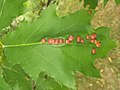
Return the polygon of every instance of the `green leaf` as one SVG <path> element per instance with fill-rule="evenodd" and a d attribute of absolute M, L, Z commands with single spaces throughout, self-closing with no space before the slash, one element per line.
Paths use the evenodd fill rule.
<path fill-rule="evenodd" d="M 91 10 L 92 9 L 95 9 L 98 4 L 98 0 L 84 0 L 84 6 L 87 7 L 85 6 L 90 5 Z"/>
<path fill-rule="evenodd" d="M 99 27 L 101 28 L 96 29 L 96 34 L 98 34 L 98 38 L 97 38 L 100 42 L 101 40 L 102 46 L 101 48 L 96 51 L 100 52 L 96 54 L 96 58 L 97 57 L 103 58 L 106 57 L 107 53 L 108 52 L 113 48 L 117 47 L 116 46 L 116 42 L 111 39 L 110 38 L 110 34 L 111 28 L 103 27 Z"/>
<path fill-rule="evenodd" d="M 0 76 L 0 90 L 12 90 L 9 85 L 5 82 L 2 76 Z"/>
<path fill-rule="evenodd" d="M 41 44 L 40 41 L 42 38 L 49 37 L 61 37 L 65 38 L 67 36 L 72 34 L 76 37 L 77 35 L 81 35 L 81 37 L 85 38 L 86 36 L 87 35 L 95 32 L 90 25 L 90 22 L 94 14 L 94 10 L 93 13 L 88 15 L 88 11 L 84 10 L 81 10 L 70 15 L 63 17 L 58 17 L 56 14 L 56 6 L 51 6 L 45 10 L 42 14 L 40 18 L 32 23 L 28 23 L 24 22 L 20 25 L 19 26 L 16 31 L 10 33 L 5 36 L 2 41 L 4 45 L 4 48 L 5 54 L 9 60 L 10 63 L 14 65 L 16 64 L 20 64 L 25 71 L 29 75 L 34 79 L 36 80 L 40 72 L 44 71 L 60 84 L 66 86 L 70 88 L 75 89 L 75 83 L 74 72 L 79 71 L 77 72 L 81 72 L 87 76 L 100 77 L 99 71 L 93 65 L 96 58 L 104 57 L 107 53 L 110 50 L 115 47 L 115 43 L 110 39 L 108 34 L 111 30 L 108 28 L 104 28 L 104 27 L 97 30 L 96 32 L 98 36 L 98 40 L 100 40 L 102 44 L 101 48 L 97 48 L 97 52 L 95 55 L 91 54 L 91 49 L 96 46 L 92 44 L 89 41 L 85 40 L 85 44 L 78 44 L 74 41 L 72 44 L 68 45 L 62 44 L 64 45 L 57 45 Z"/>
<path fill-rule="evenodd" d="M 120 0 L 116 0 L 114 1 L 118 4 L 120 4 Z"/>
<path fill-rule="evenodd" d="M 83 0 L 78 0 L 81 2 Z"/>
<path fill-rule="evenodd" d="M 0 75 L 2 75 L 2 67 L 0 65 Z"/>
<path fill-rule="evenodd" d="M 32 90 L 32 81 L 30 77 L 24 72 L 20 65 L 15 65 L 11 68 L 5 67 L 3 67 L 3 75 L 6 82 L 10 85 L 11 85 L 11 87 L 15 90 Z"/>
<path fill-rule="evenodd" d="M 23 3 L 27 0 L 0 0 L 0 31 L 4 28 L 8 26 L 9 26 L 13 19 L 14 18 L 15 18 L 21 14 L 23 14 L 24 7 L 23 9 Z"/>
<path fill-rule="evenodd" d="M 103 2 L 104 6 L 107 4 L 108 0 L 104 0 L 104 4 Z M 116 0 L 114 1 L 118 4 L 120 4 L 120 0 Z"/>
<path fill-rule="evenodd" d="M 108 1 L 109 0 L 104 0 L 103 3 L 104 8 L 105 7 Z"/>
<path fill-rule="evenodd" d="M 72 89 L 65 87 L 67 86 L 62 86 L 59 84 L 52 78 L 45 73 L 43 72 L 41 72 L 36 83 L 36 90 L 52 90 L 50 89 L 55 90 L 72 90 Z"/>

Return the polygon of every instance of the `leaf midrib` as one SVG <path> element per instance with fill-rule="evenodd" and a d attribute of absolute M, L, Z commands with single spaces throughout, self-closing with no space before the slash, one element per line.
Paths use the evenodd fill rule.
<path fill-rule="evenodd" d="M 26 43 L 25 45 L 23 42 L 22 44 L 4 45 L 4 44 L 2 44 L 3 45 L 3 48 L 15 48 L 15 47 L 25 47 L 25 46 L 33 46 L 33 45 L 43 45 L 43 43 L 42 42 L 38 42 L 38 43 L 28 43 L 28 44 Z M 87 46 L 87 47 L 92 47 L 92 45 L 86 45 L 89 44 L 88 42 L 87 44 L 81 44 L 81 43 L 71 43 L 70 45 L 76 45 L 76 46 Z M 54 44 L 52 46 L 54 46 L 54 47 L 62 47 L 62 46 L 65 46 L 66 44 L 62 44 L 62 45 L 55 45 Z M 45 45 L 48 45 L 49 46 L 49 44 L 46 43 Z M 51 46 L 51 45 L 50 46 Z"/>

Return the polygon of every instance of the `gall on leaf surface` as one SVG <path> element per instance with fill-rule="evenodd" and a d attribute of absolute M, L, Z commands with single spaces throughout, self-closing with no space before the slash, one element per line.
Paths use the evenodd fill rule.
<path fill-rule="evenodd" d="M 20 15 L 23 14 L 24 10 L 24 9 L 23 3 L 28 0 L 0 0 L 0 31 L 4 28 L 10 25 L 10 24 L 13 20 L 13 18 L 15 18 Z"/>
<path fill-rule="evenodd" d="M 100 77 L 99 71 L 95 68 L 94 63 L 94 62 L 96 58 L 105 57 L 109 50 L 110 50 L 115 47 L 115 42 L 111 40 L 109 36 L 110 30 L 111 29 L 103 27 L 96 30 L 95 30 L 91 27 L 90 22 L 95 12 L 96 11 L 92 11 L 92 14 L 88 14 L 88 10 L 81 10 L 74 13 L 70 15 L 63 17 L 58 17 L 56 14 L 56 7 L 55 5 L 51 5 L 42 13 L 41 17 L 36 20 L 32 23 L 23 22 L 17 27 L 15 31 L 8 33 L 2 40 L 3 45 L 4 43 L 4 48 L 5 54 L 7 57 L 10 63 L 14 65 L 16 64 L 20 64 L 27 74 L 31 76 L 36 81 L 40 72 L 44 71 L 60 84 L 66 86 L 70 88 L 75 89 L 75 79 L 74 74 L 76 71 L 84 74 L 88 76 L 96 77 Z M 79 44 L 75 42 L 72 43 L 68 45 L 64 44 L 65 45 L 57 45 L 41 44 L 40 42 L 42 38 L 51 37 L 65 37 L 72 34 L 73 36 L 79 35 L 83 38 L 86 38 L 86 35 L 90 34 L 96 32 L 98 36 L 98 40 L 100 40 L 102 44 L 101 48 L 96 48 L 97 52 L 95 55 L 91 54 L 91 50 L 94 46 L 95 45 L 89 43 Z"/>

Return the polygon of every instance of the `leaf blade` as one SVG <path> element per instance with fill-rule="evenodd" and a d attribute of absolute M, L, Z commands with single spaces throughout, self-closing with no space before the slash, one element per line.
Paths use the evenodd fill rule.
<path fill-rule="evenodd" d="M 64 44 L 60 46 L 45 44 L 41 44 L 41 43 L 37 45 L 29 45 L 27 44 L 39 42 L 37 43 L 39 43 L 42 38 L 49 37 L 55 38 L 62 37 L 62 38 L 68 36 L 72 34 L 76 36 L 77 35 L 81 35 L 84 39 L 87 35 L 95 32 L 93 28 L 90 25 L 91 18 L 93 17 L 94 13 L 91 15 L 88 14 L 88 11 L 84 10 L 80 10 L 80 11 L 65 17 L 59 18 L 61 17 L 56 16 L 55 6 L 51 6 L 42 14 L 43 16 L 31 24 L 29 23 L 24 22 L 18 27 L 16 31 L 7 34 L 2 41 L 3 42 L 5 46 L 10 45 L 20 45 L 16 47 L 5 48 L 5 53 L 8 58 L 13 65 L 16 64 L 20 64 L 23 68 L 32 78 L 36 80 L 40 72 L 44 71 L 57 81 L 59 83 L 68 87 L 75 89 L 75 81 L 73 73 L 77 71 L 81 72 L 88 76 L 100 77 L 100 75 L 98 71 L 93 65 L 96 58 L 102 57 L 107 54 L 108 51 L 115 47 L 110 45 L 112 44 L 108 45 L 110 46 L 100 57 L 99 52 L 102 53 L 104 48 L 103 46 L 102 50 L 100 47 L 98 54 L 95 55 L 91 54 L 91 49 L 95 46 L 91 44 L 87 41 L 84 41 L 88 43 L 81 45 L 82 44 L 77 44 L 74 42 L 70 45 L 66 45 Z M 103 43 L 109 40 L 109 43 L 113 43 L 115 42 L 111 42 L 109 36 L 108 39 L 106 35 L 104 32 L 101 36 L 101 32 L 96 33 L 101 37 L 100 40 L 104 40 Z M 22 44 L 26 44 L 29 46 L 20 46 Z M 103 28 L 101 29 L 104 31 L 107 29 Z M 106 43 L 104 45 L 106 48 Z M 108 28 L 108 32 L 110 31 Z M 13 55 L 14 52 L 14 57 Z"/>
<path fill-rule="evenodd" d="M 95 9 L 98 4 L 98 0 L 84 0 L 84 6 L 87 7 L 85 6 L 90 5 L 90 7 L 88 8 Z"/>
<path fill-rule="evenodd" d="M 62 86 L 59 84 L 52 78 L 45 73 L 43 72 L 41 72 L 37 80 L 36 85 L 36 90 L 51 90 L 49 89 L 58 90 L 73 90 L 64 86 Z"/>
<path fill-rule="evenodd" d="M 24 10 L 23 7 L 23 3 L 27 0 L 18 0 L 20 1 L 16 0 L 0 0 L 0 31 L 4 28 L 8 26 L 9 26 L 13 19 L 14 18 L 15 18 L 21 14 L 23 14 Z"/>
<path fill-rule="evenodd" d="M 8 84 L 4 81 L 3 77 L 0 76 L 0 90 L 12 90 Z"/>
<path fill-rule="evenodd" d="M 105 7 L 108 1 L 109 0 L 104 0 L 103 3 L 104 8 Z"/>
<path fill-rule="evenodd" d="M 5 67 L 3 65 L 3 76 L 6 82 L 15 90 L 32 90 L 32 83 L 31 79 L 23 70 L 20 65 L 15 65 L 11 68 Z"/>
<path fill-rule="evenodd" d="M 114 1 L 118 4 L 120 4 L 120 0 L 116 0 Z"/>

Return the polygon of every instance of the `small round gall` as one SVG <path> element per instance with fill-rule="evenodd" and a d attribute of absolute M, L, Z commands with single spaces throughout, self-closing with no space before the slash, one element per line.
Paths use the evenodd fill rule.
<path fill-rule="evenodd" d="M 69 36 L 68 39 L 70 42 L 74 40 L 74 36 Z"/>
<path fill-rule="evenodd" d="M 46 39 L 44 37 L 41 41 L 42 43 L 46 43 Z"/>
<path fill-rule="evenodd" d="M 87 34 L 86 39 L 89 40 L 90 38 L 89 34 L 88 36 Z"/>
<path fill-rule="evenodd" d="M 88 14 L 92 14 L 92 11 L 90 10 L 89 9 Z"/>
<path fill-rule="evenodd" d="M 77 43 L 80 43 L 81 41 L 81 37 L 79 36 L 77 36 Z"/>
<path fill-rule="evenodd" d="M 64 41 L 67 43 L 65 44 L 70 44 L 70 41 L 68 40 Z"/>
<path fill-rule="evenodd" d="M 56 45 L 59 44 L 59 39 L 55 39 L 54 45 L 55 43 Z"/>
<path fill-rule="evenodd" d="M 54 44 L 55 43 L 55 39 L 51 39 L 51 44 Z"/>
<path fill-rule="evenodd" d="M 84 44 L 84 40 L 85 39 L 81 38 L 81 43 Z"/>
<path fill-rule="evenodd" d="M 96 49 L 94 47 L 91 52 L 92 54 L 96 54 Z"/>
<path fill-rule="evenodd" d="M 95 33 L 93 34 L 92 35 L 96 40 L 97 35 Z"/>
<path fill-rule="evenodd" d="M 92 39 L 91 38 L 90 42 L 93 43 L 96 41 Z"/>
<path fill-rule="evenodd" d="M 65 43 L 64 42 L 64 40 L 63 39 L 59 39 L 59 44 Z"/>
<path fill-rule="evenodd" d="M 101 43 L 99 42 L 97 42 L 96 45 L 96 47 L 101 47 Z"/>
<path fill-rule="evenodd" d="M 48 44 L 52 44 L 52 39 L 48 39 Z"/>
<path fill-rule="evenodd" d="M 96 36 L 95 38 L 92 34 L 90 37 L 92 39 L 96 39 Z"/>

